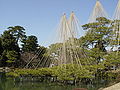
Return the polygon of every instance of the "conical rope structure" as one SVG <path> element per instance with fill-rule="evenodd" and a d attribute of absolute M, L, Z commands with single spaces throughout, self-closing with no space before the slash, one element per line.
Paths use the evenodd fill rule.
<path fill-rule="evenodd" d="M 33 62 L 36 57 L 38 57 L 38 55 L 40 55 L 42 51 L 42 49 L 41 49 L 37 51 L 34 56 L 30 59 L 29 60 L 29 61 L 25 66 L 24 68 L 29 68 L 29 65 Z"/>
<path fill-rule="evenodd" d="M 78 51 L 78 47 L 77 45 L 78 43 L 76 39 L 77 39 L 79 28 L 80 30 L 79 26 L 80 27 L 78 23 L 78 20 L 75 15 L 74 12 L 72 12 L 69 19 L 67 21 L 66 14 L 64 14 L 61 18 L 59 26 L 57 32 L 58 30 L 58 38 L 56 43 L 59 43 L 60 45 L 60 46 L 59 50 L 57 50 L 55 51 L 59 53 L 55 56 L 57 56 L 57 61 L 53 62 L 55 61 L 51 62 L 56 65 L 60 65 L 65 64 L 63 65 L 68 64 L 76 64 L 80 66 L 82 66 L 80 61 L 79 60 L 80 57 L 78 53 L 79 49 Z"/>
<path fill-rule="evenodd" d="M 113 28 L 113 33 L 112 44 L 115 48 L 116 50 L 117 48 L 117 52 L 118 51 L 120 43 L 120 0 L 119 0 L 116 8 L 114 13 L 113 20 L 113 24 L 112 22 Z"/>
<path fill-rule="evenodd" d="M 101 17 L 106 17 L 107 18 L 108 17 L 107 14 L 99 0 L 97 0 L 92 12 L 89 18 L 88 23 L 91 23 L 96 21 L 96 18 Z"/>
<path fill-rule="evenodd" d="M 44 55 L 39 62 L 33 67 L 38 68 L 41 63 L 41 62 L 43 59 L 46 63 L 48 59 L 48 58 L 52 58 L 51 64 L 56 65 L 54 66 L 58 66 L 64 64 L 76 64 L 82 67 L 82 65 L 79 59 L 81 58 L 80 54 L 79 53 L 80 51 L 78 47 L 79 47 L 78 44 L 79 43 L 77 39 L 78 37 L 78 31 L 80 31 L 80 26 L 78 20 L 75 15 L 73 11 L 70 15 L 69 19 L 66 18 L 66 14 L 65 14 L 61 17 L 60 22 L 58 27 L 57 32 L 58 33 L 56 42 L 53 45 L 55 49 L 56 47 L 56 51 L 53 52 L 52 50 L 48 50 L 48 56 L 50 57 L 44 58 Z M 114 18 L 114 23 L 112 23 L 114 26 L 113 31 L 113 35 L 112 42 L 116 43 L 114 44 L 118 46 L 119 46 L 120 42 L 120 32 L 119 27 L 120 27 L 119 23 L 120 17 L 120 0 L 119 1 L 115 11 Z M 107 14 L 99 0 L 97 0 L 92 12 L 88 21 L 89 23 L 93 23 L 96 22 L 96 18 L 103 17 L 108 18 Z M 35 55 L 36 56 L 32 57 L 26 65 L 25 68 L 29 68 L 30 63 L 32 63 L 36 57 L 42 53 L 42 50 L 38 50 Z M 90 32 L 89 30 L 88 34 Z"/>
<path fill-rule="evenodd" d="M 41 59 L 42 60 L 39 60 L 38 64 L 34 66 L 34 68 L 38 68 L 41 63 L 41 62 L 43 59 L 46 63 L 48 59 L 49 58 L 54 54 L 53 61 L 50 63 L 55 65 L 70 64 L 77 64 L 81 66 L 81 62 L 79 60 L 80 56 L 78 54 L 79 50 L 78 49 L 77 43 L 78 45 L 78 43 L 76 39 L 77 39 L 79 29 L 80 29 L 79 27 L 78 20 L 73 12 L 72 12 L 69 19 L 68 21 L 65 14 L 62 16 L 57 30 L 58 32 L 57 40 L 55 44 L 57 43 L 60 44 L 60 48 L 54 53 L 53 53 L 50 49 L 48 53 L 49 57 L 47 58 L 44 59 L 44 55 Z M 38 50 L 34 56 L 35 57 L 32 57 L 26 65 L 25 68 L 29 68 L 31 63 L 33 62 L 36 57 L 42 53 L 42 50 L 40 50 L 42 49 Z M 55 53 L 58 52 L 58 54 Z M 56 58 L 56 62 L 55 60 Z"/>

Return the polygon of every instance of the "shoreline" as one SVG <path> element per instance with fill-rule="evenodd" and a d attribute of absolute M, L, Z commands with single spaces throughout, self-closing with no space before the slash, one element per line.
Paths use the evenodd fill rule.
<path fill-rule="evenodd" d="M 120 82 L 118 83 L 108 87 L 99 89 L 100 90 L 120 90 Z"/>

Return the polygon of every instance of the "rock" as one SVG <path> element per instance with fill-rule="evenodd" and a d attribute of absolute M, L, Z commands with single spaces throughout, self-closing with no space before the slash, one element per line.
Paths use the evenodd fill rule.
<path fill-rule="evenodd" d="M 116 84 L 111 86 L 103 89 L 101 90 L 120 90 L 120 83 L 118 83 Z"/>
<path fill-rule="evenodd" d="M 7 67 L 1 67 L 0 70 L 0 72 L 7 72 L 11 71 L 11 69 Z"/>

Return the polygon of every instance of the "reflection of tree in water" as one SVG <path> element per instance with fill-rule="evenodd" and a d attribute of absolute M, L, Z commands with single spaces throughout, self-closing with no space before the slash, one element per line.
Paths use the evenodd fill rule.
<path fill-rule="evenodd" d="M 0 90 L 5 90 L 6 84 L 5 86 L 6 81 L 6 77 L 4 72 L 0 72 Z"/>

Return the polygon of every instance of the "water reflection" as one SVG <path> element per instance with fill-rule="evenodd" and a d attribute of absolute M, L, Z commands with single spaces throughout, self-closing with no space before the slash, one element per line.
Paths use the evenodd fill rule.
<path fill-rule="evenodd" d="M 9 78 L 5 77 L 5 73 L 1 73 L 0 76 L 0 90 L 72 90 L 74 88 L 88 88 L 88 90 L 99 90 L 97 89 L 103 86 L 102 82 L 100 85 L 100 83 L 95 85 L 96 86 L 90 85 L 83 85 L 79 86 L 67 85 L 61 85 L 53 83 L 43 82 L 42 83 L 40 82 L 27 81 L 23 81 L 21 82 L 16 79 L 16 80 L 13 78 Z"/>

